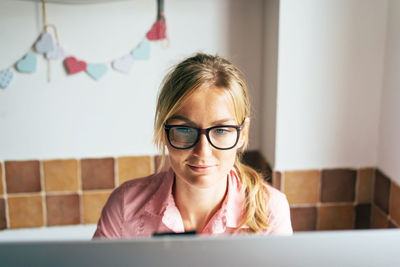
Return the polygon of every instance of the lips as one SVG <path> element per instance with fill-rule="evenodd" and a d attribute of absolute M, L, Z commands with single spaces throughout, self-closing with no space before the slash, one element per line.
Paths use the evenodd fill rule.
<path fill-rule="evenodd" d="M 211 170 L 217 166 L 215 165 L 206 165 L 192 164 L 188 164 L 188 167 L 192 170 L 196 172 L 207 172 Z"/>

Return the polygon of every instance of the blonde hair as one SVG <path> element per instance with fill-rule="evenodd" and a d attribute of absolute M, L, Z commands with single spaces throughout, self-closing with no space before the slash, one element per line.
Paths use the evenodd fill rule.
<path fill-rule="evenodd" d="M 181 62 L 170 71 L 164 79 L 158 97 L 154 125 L 155 130 L 154 135 L 154 141 L 156 145 L 162 153 L 160 170 L 165 162 L 165 142 L 166 138 L 164 129 L 164 125 L 182 106 L 187 98 L 199 88 L 209 87 L 214 86 L 223 90 L 231 96 L 237 122 L 240 123 L 250 116 L 250 105 L 247 86 L 244 80 L 242 73 L 230 62 L 222 57 L 199 53 Z M 268 228 L 267 213 L 268 201 L 269 193 L 264 185 L 262 176 L 252 168 L 241 163 L 241 156 L 248 143 L 247 136 L 244 144 L 238 151 L 234 164 L 242 183 L 245 194 L 245 198 L 243 220 L 238 229 L 247 224 L 249 232 L 263 232 Z"/>

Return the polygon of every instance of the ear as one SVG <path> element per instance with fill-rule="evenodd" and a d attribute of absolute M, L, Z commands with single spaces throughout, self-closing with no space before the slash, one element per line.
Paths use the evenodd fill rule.
<path fill-rule="evenodd" d="M 248 138 L 249 129 L 250 123 L 250 118 L 246 118 L 243 124 L 244 124 L 242 129 L 238 143 L 238 147 L 241 148 L 244 144 L 245 146 L 246 141 Z"/>

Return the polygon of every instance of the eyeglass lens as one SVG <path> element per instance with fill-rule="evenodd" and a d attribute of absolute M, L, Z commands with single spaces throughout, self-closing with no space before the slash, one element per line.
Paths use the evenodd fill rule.
<path fill-rule="evenodd" d="M 218 148 L 224 149 L 229 148 L 235 145 L 237 141 L 238 137 L 238 129 L 234 127 L 230 126 L 222 126 L 213 128 L 208 131 L 208 139 L 212 145 Z M 170 128 L 169 133 L 169 139 L 172 145 L 179 148 L 187 148 L 192 146 L 198 141 L 200 133 L 200 129 L 190 127 L 182 126 L 175 126 Z"/>

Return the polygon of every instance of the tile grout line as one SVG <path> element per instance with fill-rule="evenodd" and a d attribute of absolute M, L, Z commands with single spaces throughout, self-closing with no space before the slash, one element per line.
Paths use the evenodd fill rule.
<path fill-rule="evenodd" d="M 83 192 L 82 179 L 81 160 L 80 158 L 76 159 L 77 163 L 77 173 L 78 185 L 78 189 L 76 192 L 78 195 L 79 206 L 80 224 L 84 224 L 84 220 L 83 201 Z"/>
<path fill-rule="evenodd" d="M 4 160 L 2 167 L 2 181 L 1 181 L 3 185 L 3 190 L 4 194 L 3 194 L 5 209 L 6 229 L 10 229 L 11 222 L 10 221 L 10 217 L 8 203 L 8 197 L 7 190 L 6 179 L 5 174 L 6 176 L 5 166 L 5 162 Z"/>
<path fill-rule="evenodd" d="M 40 191 L 42 198 L 43 218 L 43 226 L 47 226 L 48 222 L 47 217 L 47 211 L 46 198 L 45 189 L 44 166 L 44 162 L 41 160 L 39 160 L 39 171 L 40 175 L 41 193 Z"/>

